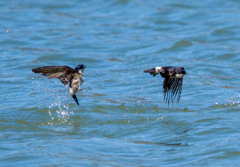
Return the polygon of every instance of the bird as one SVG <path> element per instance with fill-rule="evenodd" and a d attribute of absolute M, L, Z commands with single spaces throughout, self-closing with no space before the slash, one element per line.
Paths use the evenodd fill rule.
<path fill-rule="evenodd" d="M 44 76 L 49 76 L 48 79 L 56 78 L 60 79 L 63 84 L 66 85 L 69 83 L 70 90 L 69 88 L 69 90 L 70 94 L 77 104 L 79 107 L 79 103 L 76 94 L 78 90 L 79 90 L 81 85 L 84 81 L 83 79 L 84 73 L 83 75 L 84 69 L 87 67 L 82 64 L 75 66 L 75 69 L 65 65 L 63 66 L 47 66 L 39 67 L 32 69 L 32 72 L 41 74 Z"/>
<path fill-rule="evenodd" d="M 163 90 L 164 88 L 163 94 L 164 92 L 164 98 L 165 102 L 169 104 L 171 100 L 172 104 L 175 99 L 176 99 L 177 102 L 179 102 L 182 90 L 183 78 L 184 75 L 187 74 L 184 68 L 184 67 L 165 66 L 163 67 L 157 67 L 150 69 L 144 70 L 144 73 L 149 73 L 154 77 L 159 74 L 164 78 L 165 78 L 163 82 Z"/>

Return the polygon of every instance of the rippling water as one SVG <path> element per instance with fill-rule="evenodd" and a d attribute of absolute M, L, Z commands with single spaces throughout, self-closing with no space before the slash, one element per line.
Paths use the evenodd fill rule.
<path fill-rule="evenodd" d="M 240 162 L 239 126 L 240 119 L 238 115 L 240 98 L 239 81 L 240 63 L 240 0 L 171 1 L 115 0 L 86 1 L 74 0 L 70 1 L 56 0 L 46 1 L 10 0 L 0 2 L 0 54 L 0 107 L 0 162 L 1 166 L 74 166 L 211 166 L 238 166 Z M 81 88 L 87 90 L 78 92 L 79 108 L 69 94 L 68 88 L 63 86 L 59 80 L 55 79 L 50 80 L 43 76 L 32 73 L 31 69 L 39 66 L 60 65 L 67 65 L 73 67 L 79 64 L 86 64 L 84 83 Z M 142 71 L 152 67 L 165 65 L 184 66 L 188 74 L 184 78 L 182 96 L 179 102 L 169 106 L 163 102 L 162 84 L 163 80 L 160 76 L 152 77 Z"/>

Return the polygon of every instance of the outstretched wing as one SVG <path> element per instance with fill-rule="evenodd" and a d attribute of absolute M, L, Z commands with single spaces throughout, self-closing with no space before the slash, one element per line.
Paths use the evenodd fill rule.
<path fill-rule="evenodd" d="M 169 104 L 171 100 L 172 102 L 176 99 L 177 102 L 179 102 L 181 94 L 183 81 L 183 78 L 173 78 L 167 77 L 169 78 L 165 78 L 163 83 L 164 95 L 164 100 Z"/>
<path fill-rule="evenodd" d="M 39 67 L 31 70 L 35 73 L 40 73 L 45 76 L 50 76 L 48 77 L 49 79 L 56 78 L 60 79 L 63 84 L 65 85 L 70 82 L 73 76 L 72 74 L 76 73 L 76 71 L 70 67 L 66 66 L 46 66 L 42 67 Z"/>

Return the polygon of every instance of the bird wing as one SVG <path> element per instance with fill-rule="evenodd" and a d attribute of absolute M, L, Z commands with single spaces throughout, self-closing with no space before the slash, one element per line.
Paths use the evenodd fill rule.
<path fill-rule="evenodd" d="M 172 101 L 176 99 L 174 98 L 177 98 L 176 101 L 179 102 L 181 94 L 183 81 L 183 78 L 177 78 L 173 79 L 175 80 L 173 84 L 172 84 L 171 99 Z"/>
<path fill-rule="evenodd" d="M 177 102 L 179 102 L 181 94 L 183 81 L 183 78 L 173 78 L 167 77 L 169 78 L 165 78 L 163 83 L 164 95 L 164 100 L 169 104 L 171 100 L 172 102 L 176 99 Z"/>
<path fill-rule="evenodd" d="M 70 67 L 66 66 L 46 66 L 42 67 L 39 67 L 31 70 L 35 73 L 40 73 L 45 76 L 50 76 L 48 77 L 49 79 L 56 78 L 60 79 L 63 84 L 65 85 L 70 82 L 73 76 L 72 74 L 76 73 L 76 71 Z"/>

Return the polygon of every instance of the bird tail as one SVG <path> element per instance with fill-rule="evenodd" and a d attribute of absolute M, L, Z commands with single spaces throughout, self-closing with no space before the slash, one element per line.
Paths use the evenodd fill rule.
<path fill-rule="evenodd" d="M 76 96 L 77 95 L 74 95 L 72 96 L 78 105 L 79 106 L 78 100 Z"/>
<path fill-rule="evenodd" d="M 155 77 L 158 73 L 157 74 L 155 68 L 153 68 L 151 69 L 145 70 L 142 72 L 146 73 L 150 73 L 150 75 L 153 75 Z"/>
<path fill-rule="evenodd" d="M 150 69 L 144 70 L 144 73 L 155 73 L 155 68 Z"/>

